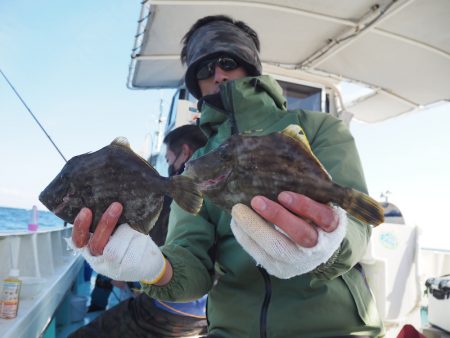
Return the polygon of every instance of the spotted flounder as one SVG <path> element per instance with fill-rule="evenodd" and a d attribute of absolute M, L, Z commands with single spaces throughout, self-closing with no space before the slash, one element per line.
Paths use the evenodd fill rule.
<path fill-rule="evenodd" d="M 68 223 L 73 223 L 76 216 L 83 206 L 91 209 L 93 213 L 93 221 L 89 231 L 93 232 L 102 214 L 112 202 L 117 201 L 123 203 L 124 209 L 118 224 L 128 223 L 132 228 L 147 235 L 155 223 L 162 208 L 164 195 L 170 196 L 183 208 L 189 212 L 194 213 L 198 212 L 203 201 L 202 194 L 191 179 L 184 176 L 162 177 L 151 165 L 132 150 L 126 138 L 118 137 L 109 145 L 97 151 L 76 156 L 69 160 L 60 172 L 46 188 L 40 194 L 39 199 L 48 209 Z"/>
<path fill-rule="evenodd" d="M 338 205 L 356 218 L 373 225 L 378 225 L 384 221 L 383 209 L 380 204 L 369 196 L 353 189 L 336 184 L 312 152 L 300 127 L 292 124 L 283 131 L 263 136 L 234 135 L 213 151 L 187 163 L 185 174 L 195 181 L 200 191 L 214 203 L 229 212 L 235 204 L 242 203 L 250 206 L 251 199 L 258 194 L 275 201 L 279 193 L 283 191 L 291 191 L 305 195 L 314 200 L 323 203 L 333 203 Z"/>

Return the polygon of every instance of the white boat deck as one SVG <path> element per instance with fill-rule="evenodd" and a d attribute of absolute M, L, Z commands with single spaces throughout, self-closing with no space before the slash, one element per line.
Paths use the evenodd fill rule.
<path fill-rule="evenodd" d="M 12 319 L 0 319 L 0 336 L 4 338 L 39 337 L 49 325 L 59 305 L 71 288 L 83 264 L 83 257 L 74 254 L 66 245 L 64 238 L 70 236 L 72 228 L 60 228 L 52 230 L 46 230 L 35 232 L 20 232 L 12 234 L 0 234 L 0 254 L 2 258 L 2 264 L 0 268 L 0 276 L 7 276 L 10 269 L 14 268 L 19 269 L 22 285 L 17 318 Z"/>
<path fill-rule="evenodd" d="M 66 257 L 67 264 L 56 269 L 54 274 L 45 278 L 45 285 L 33 295 L 29 297 L 20 299 L 17 318 L 13 319 L 0 319 L 0 336 L 4 338 L 33 337 L 38 337 L 45 329 L 50 322 L 56 310 L 75 280 L 83 263 L 83 259 L 79 256 Z"/>

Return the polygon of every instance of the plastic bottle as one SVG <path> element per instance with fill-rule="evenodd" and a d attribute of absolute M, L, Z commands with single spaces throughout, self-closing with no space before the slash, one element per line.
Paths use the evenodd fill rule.
<path fill-rule="evenodd" d="M 19 269 L 11 269 L 9 276 L 2 281 L 2 285 L 0 297 L 0 318 L 7 319 L 12 319 L 16 317 L 18 311 L 20 290 L 22 282 L 18 277 L 19 275 Z"/>
<path fill-rule="evenodd" d="M 36 205 L 33 205 L 30 216 L 30 221 L 28 225 L 28 230 L 31 231 L 36 231 L 38 228 L 38 210 Z"/>

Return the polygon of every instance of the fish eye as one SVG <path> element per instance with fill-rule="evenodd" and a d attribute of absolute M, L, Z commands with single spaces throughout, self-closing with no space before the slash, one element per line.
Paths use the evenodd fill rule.
<path fill-rule="evenodd" d="M 231 159 L 231 155 L 227 148 L 228 147 L 224 147 L 219 149 L 219 155 L 221 159 L 226 161 Z"/>

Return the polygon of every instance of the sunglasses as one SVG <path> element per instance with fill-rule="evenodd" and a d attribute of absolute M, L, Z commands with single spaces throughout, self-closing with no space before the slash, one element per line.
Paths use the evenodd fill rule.
<path fill-rule="evenodd" d="M 211 59 L 204 62 L 199 65 L 196 72 L 196 80 L 205 80 L 209 78 L 214 75 L 216 65 L 220 67 L 223 71 L 231 71 L 236 69 L 240 66 L 238 62 L 232 58 L 228 57 L 218 57 L 220 58 Z"/>

